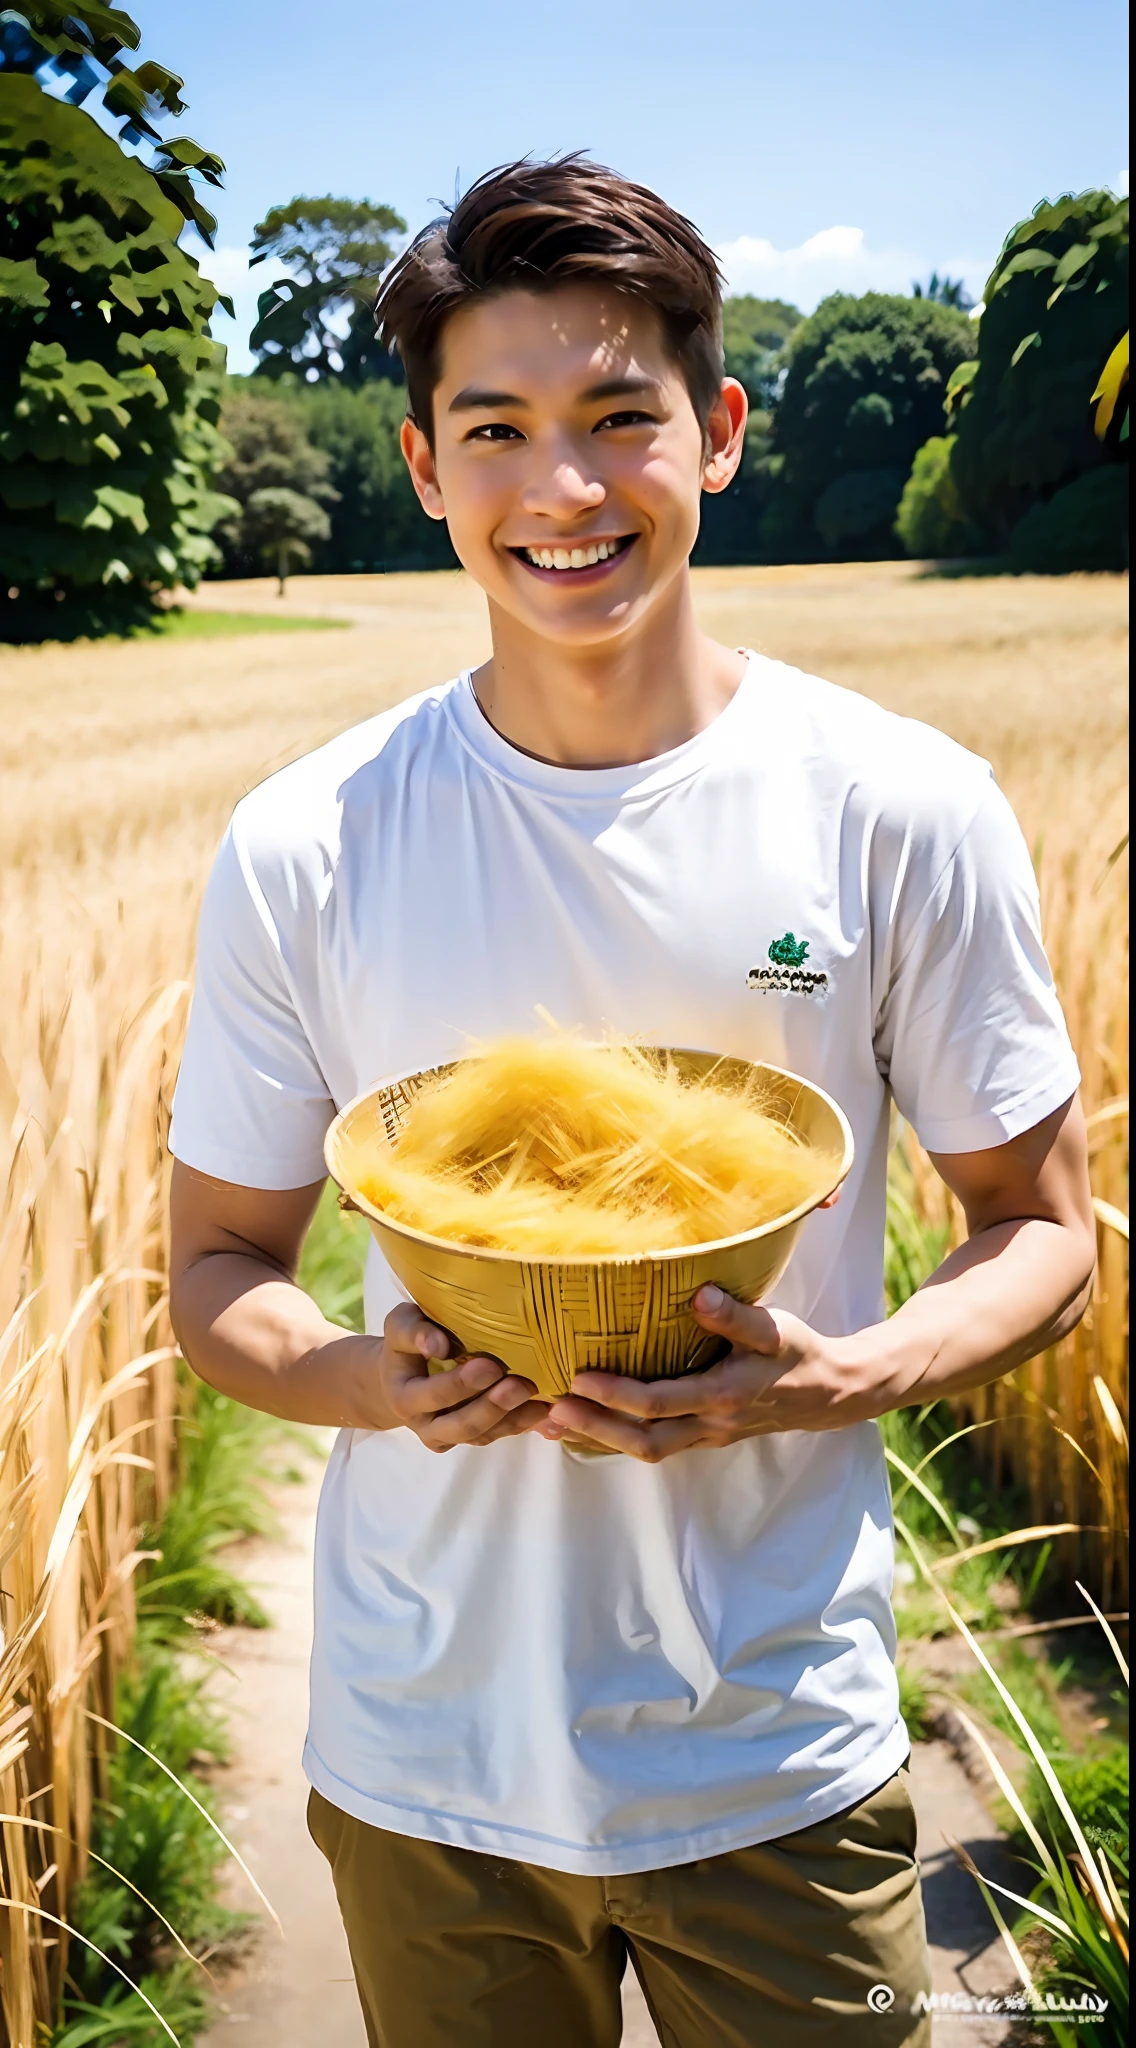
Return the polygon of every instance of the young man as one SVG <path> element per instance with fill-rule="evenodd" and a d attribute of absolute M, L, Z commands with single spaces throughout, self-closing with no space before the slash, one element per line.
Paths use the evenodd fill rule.
<path fill-rule="evenodd" d="M 206 893 L 191 1023 L 175 1106 L 173 1315 L 188 1358 L 218 1389 L 282 1417 L 340 1426 L 318 1517 L 309 1773 L 311 1830 L 332 1863 L 371 2041 L 386 2048 L 614 2048 L 627 1953 L 669 2048 L 927 2043 L 925 1946 L 893 1655 L 892 1528 L 877 1416 L 987 1383 L 1072 1328 L 1085 1306 L 1095 1250 L 1076 1071 L 1039 938 L 1037 893 L 1022 837 L 986 766 L 937 733 L 779 663 L 713 643 L 696 628 L 688 566 L 703 492 L 725 489 L 741 456 L 746 397 L 723 373 L 717 267 L 693 228 L 651 193 L 578 158 L 490 175 L 412 246 L 383 287 L 379 314 L 407 369 L 404 451 L 418 494 L 488 598 L 494 653 L 484 666 L 375 718 L 268 780 L 239 804 Z M 330 1326 L 292 1278 L 324 1177 L 321 1142 L 336 1108 L 384 1076 L 457 1056 L 471 1039 L 534 1029 L 538 1003 L 567 1025 L 776 1061 L 825 1085 L 852 1120 L 857 1159 L 839 1205 L 811 1218 L 776 1299 L 757 1307 L 703 1288 L 697 1313 L 733 1346 L 722 1364 L 690 1379 L 643 1384 L 591 1371 L 551 1407 L 488 1358 L 427 1376 L 448 1340 L 407 1302 L 371 1248 L 365 1337 Z M 894 1098 L 963 1205 L 971 1235 L 887 1324 L 881 1278 L 889 1110 Z M 808 973 L 780 971 L 778 941 L 806 941 Z M 623 1455 L 582 1458 L 557 1441 L 568 1431 Z"/>

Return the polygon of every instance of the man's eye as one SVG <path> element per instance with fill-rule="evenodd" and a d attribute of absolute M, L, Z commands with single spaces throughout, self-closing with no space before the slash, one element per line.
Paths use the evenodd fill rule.
<path fill-rule="evenodd" d="M 625 410 L 605 416 L 593 431 L 655 423 L 651 415 L 641 410 Z"/>
<path fill-rule="evenodd" d="M 475 428 L 465 437 L 467 441 L 494 441 L 523 440 L 523 436 L 518 429 L 507 423 L 501 422 L 493 422 Z"/>

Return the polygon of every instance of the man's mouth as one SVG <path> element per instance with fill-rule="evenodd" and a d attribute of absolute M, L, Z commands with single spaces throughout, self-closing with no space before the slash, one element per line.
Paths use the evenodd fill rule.
<path fill-rule="evenodd" d="M 547 572 L 577 574 L 613 560 L 626 552 L 638 536 L 632 533 L 610 539 L 536 547 L 521 546 L 509 550 L 528 567 Z"/>

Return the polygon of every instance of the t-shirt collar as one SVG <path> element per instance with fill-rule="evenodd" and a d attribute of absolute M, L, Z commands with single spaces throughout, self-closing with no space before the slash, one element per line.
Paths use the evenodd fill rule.
<path fill-rule="evenodd" d="M 684 781 L 731 744 L 732 732 L 758 685 L 759 660 L 744 648 L 747 666 L 732 700 L 706 728 L 675 748 L 645 761 L 604 768 L 583 769 L 542 761 L 513 746 L 488 721 L 477 700 L 470 671 L 463 672 L 445 698 L 446 710 L 464 746 L 495 774 L 531 790 L 570 801 L 642 799 Z"/>

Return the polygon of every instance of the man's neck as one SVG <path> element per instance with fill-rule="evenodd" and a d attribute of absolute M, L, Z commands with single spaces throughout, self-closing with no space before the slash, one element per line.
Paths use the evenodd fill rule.
<path fill-rule="evenodd" d="M 597 646 L 577 647 L 538 637 L 490 602 L 493 655 L 473 676 L 480 708 L 497 732 L 518 749 L 547 762 L 584 770 L 647 761 L 687 741 L 715 720 L 731 700 L 744 674 L 744 657 L 705 636 L 695 623 L 688 575 L 678 578 L 671 602 L 660 602 L 635 629 Z"/>

